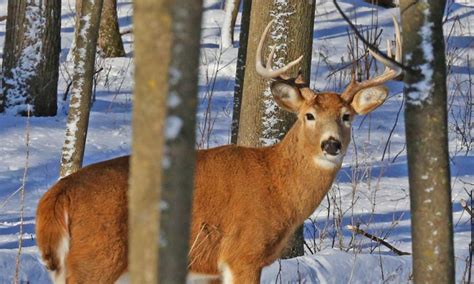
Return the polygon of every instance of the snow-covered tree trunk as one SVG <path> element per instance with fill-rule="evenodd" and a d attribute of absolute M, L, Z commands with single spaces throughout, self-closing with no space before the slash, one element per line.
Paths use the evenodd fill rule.
<path fill-rule="evenodd" d="M 66 136 L 62 151 L 60 176 L 64 177 L 76 171 L 81 168 L 84 154 L 90 111 L 94 69 L 99 26 L 103 0 L 83 0 L 81 11 L 81 16 L 76 23 L 75 36 L 75 44 L 73 52 L 74 70 L 69 109 L 66 128 Z"/>
<path fill-rule="evenodd" d="M 405 117 L 410 191 L 413 246 L 413 271 L 415 283 L 454 283 L 454 267 L 452 213 L 449 160 L 447 118 L 447 97 L 445 51 L 442 24 L 443 13 L 445 6 L 445 0 L 405 0 L 400 2 L 402 16 L 404 64 L 413 70 L 404 76 L 405 85 L 404 92 L 407 99 Z"/>
<path fill-rule="evenodd" d="M 233 105 L 233 110 L 231 132 L 231 144 L 237 144 L 237 140 L 238 134 L 241 106 L 243 88 L 246 64 L 246 60 L 248 40 L 249 33 L 250 19 L 252 0 L 243 0 L 242 6 L 241 25 L 239 43 L 239 47 L 237 60 L 235 84 L 234 92 Z"/>
<path fill-rule="evenodd" d="M 252 2 L 249 34 L 244 82 L 237 143 L 246 146 L 266 146 L 274 144 L 281 140 L 296 120 L 294 115 L 279 109 L 272 97 L 269 86 L 270 82 L 256 73 L 255 67 L 256 47 L 266 25 L 274 18 L 275 22 L 271 30 L 271 35 L 265 45 L 264 54 L 268 54 L 270 46 L 276 45 L 276 50 L 273 62 L 274 68 L 278 68 L 304 54 L 304 58 L 300 66 L 294 67 L 287 75 L 296 76 L 300 67 L 305 80 L 309 85 L 312 50 L 313 31 L 314 21 L 315 1 L 283 0 L 263 0 Z M 290 255 L 302 255 L 303 249 L 302 229 L 300 228 L 291 251 Z"/>
<path fill-rule="evenodd" d="M 7 113 L 26 115 L 28 106 L 32 106 L 31 115 L 38 116 L 55 116 L 57 109 L 57 88 L 60 45 L 60 22 L 61 0 L 9 0 L 2 70 L 3 74 L 3 92 L 0 92 L 0 113 L 5 109 Z"/>
<path fill-rule="evenodd" d="M 198 72 L 200 48 L 201 20 L 202 0 L 189 1 L 185 0 L 175 0 L 172 7 L 173 27 L 172 57 L 169 72 L 168 82 L 169 86 L 167 105 L 167 114 L 165 135 L 166 139 L 165 145 L 165 159 L 163 165 L 163 182 L 161 200 L 161 222 L 160 233 L 162 244 L 159 249 L 160 261 L 159 265 L 160 283 L 185 283 L 187 273 L 188 257 L 189 232 L 191 225 L 191 212 L 194 181 L 195 152 L 196 106 L 198 90 Z"/>
<path fill-rule="evenodd" d="M 234 39 L 234 35 L 235 25 L 240 5 L 241 0 L 227 0 L 225 7 L 225 16 L 221 32 L 222 47 L 225 49 L 231 47 L 233 43 Z"/>

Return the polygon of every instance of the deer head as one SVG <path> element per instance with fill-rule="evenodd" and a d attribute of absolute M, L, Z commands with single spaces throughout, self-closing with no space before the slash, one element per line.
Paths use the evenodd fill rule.
<path fill-rule="evenodd" d="M 271 83 L 271 91 L 276 102 L 284 110 L 295 113 L 299 119 L 294 126 L 298 129 L 298 140 L 305 149 L 306 153 L 312 153 L 314 161 L 317 165 L 326 168 L 339 167 L 346 152 L 350 139 L 351 123 L 355 115 L 364 115 L 374 110 L 384 102 L 388 94 L 388 90 L 383 84 L 401 74 L 402 70 L 390 61 L 384 59 L 372 50 L 368 50 L 375 58 L 386 66 L 384 73 L 369 80 L 357 82 L 353 76 L 352 81 L 341 94 L 330 92 L 317 92 L 309 88 L 302 78 L 301 74 L 294 78 L 288 76 L 284 73 L 300 62 L 303 56 L 291 62 L 284 67 L 276 70 L 271 69 L 271 63 L 276 47 L 272 48 L 264 66 L 261 59 L 263 42 L 273 21 L 267 25 L 257 48 L 256 65 L 257 73 L 266 78 L 275 80 Z M 395 60 L 399 62 L 402 54 L 400 32 L 398 22 L 394 19 L 396 35 L 396 47 Z M 392 46 L 390 40 L 387 44 L 389 58 L 392 56 Z"/>

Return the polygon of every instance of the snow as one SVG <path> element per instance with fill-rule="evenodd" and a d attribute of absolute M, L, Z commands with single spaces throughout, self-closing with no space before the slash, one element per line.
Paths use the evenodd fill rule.
<path fill-rule="evenodd" d="M 327 198 L 305 223 L 306 256 L 278 261 L 265 268 L 262 275 L 262 283 L 407 283 L 411 272 L 411 256 L 397 256 L 386 248 L 346 229 L 346 225 L 358 225 L 362 229 L 385 240 L 401 251 L 411 252 L 410 210 L 403 116 L 402 82 L 388 82 L 390 93 L 387 101 L 369 116 L 356 118 L 353 124 L 353 138 L 336 181 Z M 35 210 L 40 197 L 58 178 L 61 152 L 67 116 L 63 108 L 62 96 L 71 77 L 73 67 L 67 56 L 73 40 L 74 18 L 74 1 L 62 0 L 62 43 L 60 81 L 58 96 L 60 108 L 56 118 L 30 118 L 30 154 L 25 196 L 25 216 L 20 273 L 22 281 L 33 283 L 49 283 L 48 276 L 39 259 L 35 239 Z M 454 238 L 456 261 L 456 283 L 462 282 L 466 268 L 466 259 L 471 238 L 469 218 L 461 206 L 462 199 L 470 201 L 464 189 L 471 190 L 474 183 L 473 151 L 464 147 L 465 143 L 455 124 L 466 114 L 469 73 L 466 67 L 468 58 L 474 58 L 474 47 L 472 43 L 474 28 L 472 4 L 462 0 L 453 5 L 445 27 L 448 32 L 454 24 L 453 34 L 446 43 L 451 65 L 448 81 L 450 92 L 450 136 Z M 85 165 L 130 153 L 131 123 L 133 33 L 123 37 L 127 54 L 126 58 L 98 59 L 97 64 L 104 70 L 98 74 L 96 98 L 91 113 L 84 161 Z M 203 18 L 199 85 L 198 124 L 202 127 L 209 104 L 212 126 L 202 145 L 218 146 L 229 143 L 232 104 L 237 48 L 221 49 L 221 28 L 225 14 L 218 0 L 205 0 Z M 26 153 L 25 138 L 26 118 L 0 113 L 0 277 L 0 283 L 12 283 L 19 236 L 19 196 L 18 189 L 21 185 Z M 314 89 L 340 91 L 350 78 L 342 73 L 328 76 L 343 65 L 341 58 L 348 62 L 346 24 L 336 11 L 331 1 L 318 0 L 316 9 L 311 85 Z M 339 3 L 345 12 L 353 18 L 357 17 L 357 25 L 364 28 L 371 26 L 373 11 L 377 11 L 379 25 L 383 28 L 382 43 L 393 36 L 392 14 L 397 14 L 399 9 L 382 9 L 358 0 L 349 0 Z M 131 28 L 132 6 L 131 1 L 119 0 L 119 16 L 122 30 Z M 170 93 L 167 104 L 178 108 L 185 98 Z M 4 42 L 5 20 L 0 25 L 0 47 Z M 6 14 L 7 0 L 0 0 L 0 15 Z M 472 129 L 468 127 L 466 135 L 473 137 Z M 462 20 L 462 26 L 456 19 L 456 15 Z M 236 24 L 236 35 L 241 27 Z M 160 204 L 163 209 L 169 204 Z"/>
<path fill-rule="evenodd" d="M 165 136 L 167 140 L 173 140 L 177 138 L 180 132 L 183 125 L 183 121 L 180 117 L 171 115 L 167 117 L 166 123 Z"/>

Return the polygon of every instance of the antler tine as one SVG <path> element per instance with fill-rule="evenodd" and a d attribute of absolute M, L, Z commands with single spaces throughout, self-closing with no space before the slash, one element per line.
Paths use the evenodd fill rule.
<path fill-rule="evenodd" d="M 265 67 L 262 62 L 262 50 L 264 41 L 267 34 L 271 26 L 275 20 L 271 20 L 267 25 L 261 37 L 257 48 L 256 57 L 256 70 L 258 74 L 266 78 L 272 79 L 277 78 L 281 76 L 291 68 L 299 63 L 303 59 L 303 55 L 281 68 L 274 70 L 271 67 L 271 63 L 275 52 L 276 46 L 273 46 L 269 55 L 266 61 Z"/>
<path fill-rule="evenodd" d="M 359 91 L 363 89 L 380 85 L 386 82 L 395 78 L 401 74 L 403 70 L 397 65 L 391 61 L 384 58 L 374 51 L 369 48 L 369 53 L 378 61 L 385 65 L 385 70 L 382 74 L 373 78 L 359 83 L 352 81 L 343 93 L 342 96 L 345 100 L 351 102 L 355 94 Z M 395 50 L 395 62 L 401 62 L 402 52 L 401 43 L 401 39 L 400 30 L 398 22 L 394 16 L 393 19 L 396 39 L 395 40 L 396 45 Z M 387 53 L 390 58 L 392 55 L 392 45 L 390 41 L 387 42 Z"/>

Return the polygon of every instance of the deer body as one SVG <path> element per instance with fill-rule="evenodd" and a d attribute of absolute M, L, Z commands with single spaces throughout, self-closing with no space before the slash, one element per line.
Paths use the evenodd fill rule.
<path fill-rule="evenodd" d="M 232 273 L 241 275 L 249 271 L 257 271 L 276 260 L 281 254 L 293 232 L 315 209 L 329 189 L 340 165 L 329 169 L 318 168 L 311 157 L 302 148 L 300 153 L 292 148 L 298 143 L 301 125 L 295 125 L 283 141 L 275 146 L 256 149 L 231 146 L 226 146 L 198 153 L 193 208 L 193 215 L 190 257 L 191 270 L 213 274 L 217 273 L 219 264 L 226 264 L 232 267 L 242 267 Z M 255 273 L 254 278 L 259 279 L 260 274 Z"/>
<path fill-rule="evenodd" d="M 399 75 L 401 70 L 390 68 L 374 79 L 360 83 L 353 81 L 342 95 L 327 92 L 318 93 L 308 88 L 300 78 L 288 78 L 281 74 L 299 61 L 301 57 L 279 70 L 271 70 L 268 66 L 272 56 L 271 51 L 266 68 L 261 62 L 261 58 L 257 58 L 257 71 L 264 77 L 276 79 L 271 86 L 273 97 L 283 109 L 297 114 L 298 119 L 282 141 L 274 146 L 259 148 L 250 148 L 235 146 L 225 146 L 197 152 L 194 184 L 192 218 L 189 255 L 189 268 L 191 272 L 216 275 L 220 273 L 224 283 L 259 283 L 262 268 L 276 260 L 281 254 L 292 234 L 316 208 L 327 193 L 340 167 L 350 141 L 351 122 L 354 115 L 368 113 L 383 103 L 388 91 L 380 84 Z M 129 157 L 122 157 L 86 167 L 71 175 L 62 179 L 48 191 L 40 201 L 37 213 L 37 243 L 47 267 L 51 271 L 55 283 L 114 283 L 127 269 L 128 216 L 127 197 L 129 166 Z M 269 28 L 269 23 L 259 44 L 257 54 L 261 53 L 263 39 Z M 398 43 L 396 59 L 400 59 L 401 53 Z"/>

